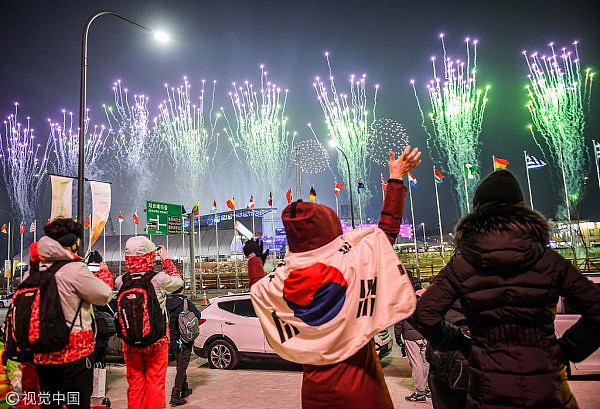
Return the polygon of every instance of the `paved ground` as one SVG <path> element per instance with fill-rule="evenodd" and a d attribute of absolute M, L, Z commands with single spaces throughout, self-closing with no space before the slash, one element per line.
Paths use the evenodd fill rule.
<path fill-rule="evenodd" d="M 211 370 L 205 359 L 197 358 L 191 362 L 188 372 L 188 379 L 194 392 L 188 399 L 188 404 L 181 408 L 224 409 L 232 408 L 243 409 L 295 409 L 300 408 L 300 388 L 302 373 L 298 366 L 285 363 L 262 362 L 246 363 L 242 364 L 239 369 L 231 371 Z M 383 362 L 386 381 L 396 408 L 421 408 L 432 407 L 429 399 L 426 404 L 406 402 L 403 397 L 411 393 L 413 386 L 407 359 L 399 356 L 399 348 L 395 348 Z M 569 382 L 577 398 L 581 409 L 600 409 L 600 376 L 590 380 L 578 380 Z M 124 364 L 111 364 L 107 378 L 107 394 L 116 409 L 126 408 L 126 384 Z M 175 374 L 175 368 L 172 362 L 168 368 L 167 383 L 167 396 L 169 396 Z"/>

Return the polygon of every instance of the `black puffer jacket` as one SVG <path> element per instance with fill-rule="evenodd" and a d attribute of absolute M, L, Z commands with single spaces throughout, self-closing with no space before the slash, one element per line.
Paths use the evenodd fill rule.
<path fill-rule="evenodd" d="M 468 357 L 471 370 L 467 402 L 468 408 L 576 408 L 577 404 L 566 381 L 566 365 L 568 360 L 580 362 L 600 346 L 600 290 L 562 257 L 546 246 L 549 232 L 545 219 L 539 214 L 520 206 L 495 204 L 482 206 L 464 218 L 456 228 L 456 253 L 421 298 L 413 317 L 414 324 L 430 342 L 440 348 L 461 350 Z M 558 340 L 555 335 L 554 321 L 559 294 L 569 301 L 583 317 Z M 471 339 L 442 318 L 456 299 L 460 299 L 468 321 Z"/>

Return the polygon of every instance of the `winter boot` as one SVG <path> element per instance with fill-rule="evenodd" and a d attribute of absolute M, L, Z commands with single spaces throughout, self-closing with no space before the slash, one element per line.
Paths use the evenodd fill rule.
<path fill-rule="evenodd" d="M 187 381 L 183 383 L 181 395 L 182 398 L 186 398 L 188 396 L 192 394 L 192 390 L 189 387 Z"/>
<path fill-rule="evenodd" d="M 178 406 L 183 405 L 187 403 L 186 399 L 185 399 L 181 397 L 182 390 L 183 389 L 174 387 L 172 390 L 170 402 L 170 406 Z"/>

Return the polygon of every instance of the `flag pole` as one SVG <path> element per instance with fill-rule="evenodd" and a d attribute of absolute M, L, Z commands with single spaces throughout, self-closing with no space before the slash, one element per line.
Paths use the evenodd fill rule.
<path fill-rule="evenodd" d="M 496 156 L 492 155 L 493 163 L 493 168 L 494 172 L 496 170 L 495 161 L 495 157 Z"/>
<path fill-rule="evenodd" d="M 134 219 L 134 235 L 136 236 L 138 235 L 137 230 L 137 222 L 136 224 Z M 137 209 L 135 212 L 135 213 L 137 217 Z"/>
<path fill-rule="evenodd" d="M 7 258 L 9 259 L 10 263 L 10 274 L 8 278 L 7 276 L 7 294 L 11 293 L 10 292 L 10 282 L 12 278 L 13 273 L 13 265 L 11 255 L 11 221 L 8 222 L 8 223 L 7 248 Z"/>
<path fill-rule="evenodd" d="M 105 223 L 103 230 L 103 252 L 102 254 L 105 258 L 106 256 L 106 225 Z"/>
<path fill-rule="evenodd" d="M 202 291 L 204 289 L 203 280 L 202 256 L 201 255 L 201 219 L 199 215 L 198 218 L 198 225 L 199 223 L 198 232 L 198 254 L 200 266 L 200 279 L 201 289 Z"/>
<path fill-rule="evenodd" d="M 564 168 L 564 164 L 562 152 L 562 149 L 559 147 L 560 160 L 561 164 L 561 170 L 563 178 L 564 191 L 565 195 L 565 201 L 569 226 L 569 232 L 571 236 L 571 242 L 573 246 L 575 245 L 575 241 L 573 235 L 571 223 L 570 207 L 568 197 L 568 193 Z M 575 255 L 575 250 L 574 252 L 574 257 Z M 575 265 L 576 263 L 576 258 L 575 260 Z"/>
<path fill-rule="evenodd" d="M 433 166 L 434 176 L 434 181 L 436 197 L 437 208 L 438 218 L 440 237 L 440 245 L 442 260 L 445 265 L 445 258 L 443 242 L 443 233 L 441 219 L 441 215 L 439 197 L 438 188 L 438 184 L 435 178 L 435 165 Z"/>
<path fill-rule="evenodd" d="M 275 249 L 275 235 L 274 218 L 274 213 L 273 208 L 271 203 L 270 209 L 271 207 L 271 221 L 272 227 L 273 245 L 273 249 Z"/>
<path fill-rule="evenodd" d="M 336 214 L 338 217 L 339 219 L 339 210 L 338 195 L 340 193 L 335 191 L 335 186 L 337 186 L 337 182 L 338 181 L 334 180 L 334 193 L 336 205 Z"/>
<path fill-rule="evenodd" d="M 467 178 L 466 173 L 467 169 L 466 167 L 466 163 L 463 163 L 463 175 L 464 183 L 466 198 L 467 210 L 467 214 L 470 213 L 470 207 L 468 189 Z"/>
<path fill-rule="evenodd" d="M 384 202 L 385 198 L 385 190 L 383 188 L 383 184 L 382 187 L 382 199 Z M 383 173 L 381 173 L 381 181 L 383 181 Z"/>
<path fill-rule="evenodd" d="M 20 282 L 22 282 L 23 276 L 23 265 L 22 267 L 23 259 L 23 246 L 24 230 L 24 223 L 22 220 L 20 227 L 20 263 L 21 265 L 19 271 L 20 269 Z M 23 227 L 23 228 L 21 228 L 21 224 Z"/>
<path fill-rule="evenodd" d="M 524 152 L 524 156 L 526 171 L 528 186 L 529 195 L 530 201 L 530 206 L 532 210 L 534 209 L 532 197 L 532 192 L 531 188 L 530 177 L 529 168 L 527 164 L 527 154 L 525 150 Z"/>
<path fill-rule="evenodd" d="M 217 211 L 215 208 L 215 235 L 217 250 L 217 266 L 216 264 L 217 272 L 217 286 L 219 290 L 220 288 L 220 274 L 219 267 L 220 249 L 218 237 L 218 218 Z"/>
<path fill-rule="evenodd" d="M 359 216 L 360 223 L 362 226 L 363 222 L 362 213 L 362 209 L 361 202 L 360 193 L 357 194 L 358 198 Z"/>
<path fill-rule="evenodd" d="M 593 144 L 594 154 L 595 159 L 595 163 L 597 174 L 599 189 L 600 187 L 600 177 L 599 162 L 600 152 L 597 152 L 596 149 L 596 143 L 598 143 L 594 140 L 592 140 Z"/>
<path fill-rule="evenodd" d="M 37 240 L 37 220 L 34 220 L 34 242 L 38 241 Z"/>
<path fill-rule="evenodd" d="M 169 250 L 169 236 L 167 233 L 166 238 L 166 249 L 168 253 Z"/>
<path fill-rule="evenodd" d="M 411 215 L 413 234 L 413 241 L 415 253 L 415 263 L 417 271 L 417 277 L 420 281 L 420 270 L 418 258 L 418 250 L 416 236 L 415 222 L 414 213 L 412 194 L 412 192 L 410 182 L 410 178 L 408 181 L 408 186 L 409 198 L 411 210 Z"/>
<path fill-rule="evenodd" d="M 122 254 L 122 220 L 120 217 L 119 222 L 119 254 L 118 258 L 119 262 L 118 261 L 119 273 L 119 277 L 121 274 Z"/>
<path fill-rule="evenodd" d="M 232 196 L 234 209 L 233 210 L 233 231 L 234 235 L 233 239 L 234 247 L 234 254 L 235 276 L 235 283 L 236 289 L 239 288 L 238 266 L 237 259 L 237 239 L 238 237 L 236 228 L 235 230 L 236 220 L 236 213 L 235 198 L 236 197 Z"/>

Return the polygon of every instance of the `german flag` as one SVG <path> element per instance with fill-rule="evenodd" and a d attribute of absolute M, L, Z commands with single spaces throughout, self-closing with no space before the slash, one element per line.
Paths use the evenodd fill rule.
<path fill-rule="evenodd" d="M 309 199 L 314 202 L 316 199 L 317 194 L 315 188 L 314 190 L 314 185 L 312 185 L 309 194 Z"/>

